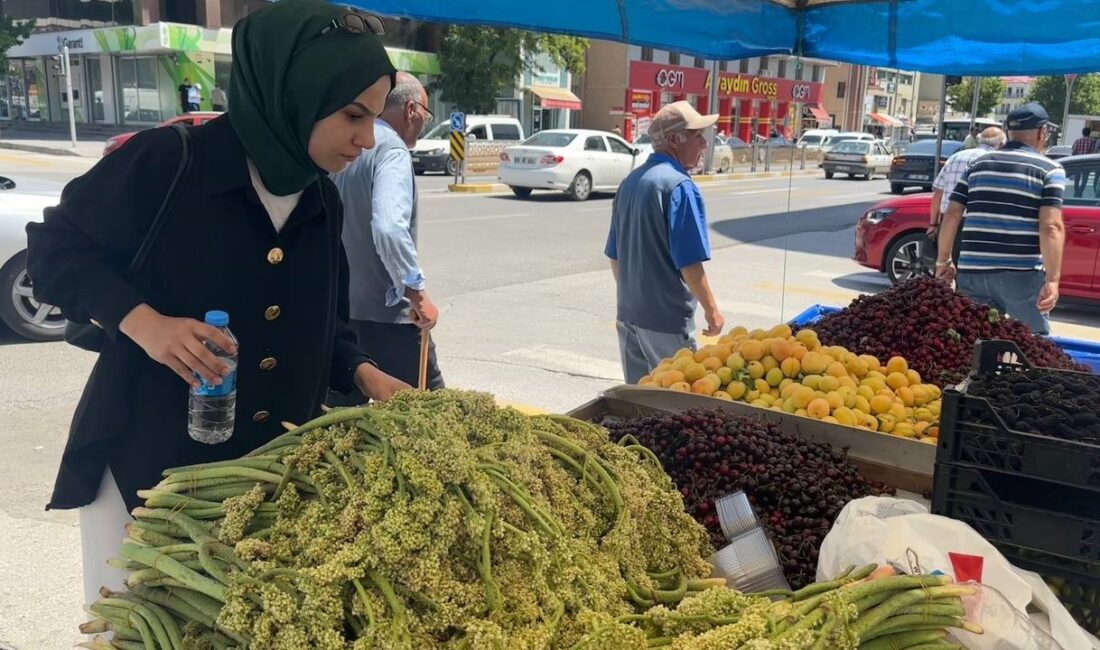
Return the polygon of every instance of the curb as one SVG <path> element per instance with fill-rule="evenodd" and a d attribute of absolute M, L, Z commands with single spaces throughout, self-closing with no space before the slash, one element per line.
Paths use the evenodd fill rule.
<path fill-rule="evenodd" d="M 16 150 L 49 155 L 59 155 L 77 157 L 90 157 L 68 148 L 51 147 L 23 144 L 18 142 L 0 141 L 0 149 Z"/>
<path fill-rule="evenodd" d="M 810 170 L 808 169 L 791 172 L 782 171 L 762 172 L 745 172 L 721 174 L 712 174 L 696 175 L 691 178 L 696 182 L 709 182 L 719 180 L 740 180 L 756 178 L 781 178 L 791 176 L 813 176 L 820 173 L 819 169 Z"/>
<path fill-rule="evenodd" d="M 458 193 L 469 193 L 476 194 L 498 192 L 509 191 L 507 185 L 491 183 L 464 183 L 462 184 L 448 184 L 448 191 Z"/>

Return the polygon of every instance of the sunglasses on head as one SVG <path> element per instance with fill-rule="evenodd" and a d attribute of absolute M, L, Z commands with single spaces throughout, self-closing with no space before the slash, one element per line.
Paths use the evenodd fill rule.
<path fill-rule="evenodd" d="M 384 23 L 380 17 L 350 8 L 346 12 L 337 16 L 316 34 L 307 39 L 295 52 L 295 57 L 325 35 L 335 31 L 341 31 L 355 35 L 371 33 L 380 36 L 385 34 Z"/>

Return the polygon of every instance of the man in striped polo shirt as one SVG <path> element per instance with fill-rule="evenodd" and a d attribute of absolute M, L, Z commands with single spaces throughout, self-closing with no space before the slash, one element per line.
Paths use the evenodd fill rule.
<path fill-rule="evenodd" d="M 1012 111 L 1006 120 L 1009 142 L 999 151 L 989 153 L 975 160 L 953 189 L 951 201 L 938 238 L 937 277 L 950 282 L 957 275 L 958 291 L 974 300 L 994 306 L 1003 313 L 1024 322 L 1036 333 L 1049 333 L 1048 315 L 1057 303 L 1065 234 L 1061 211 L 1066 174 L 1061 165 L 1042 155 L 1048 135 L 1049 118 L 1045 108 L 1035 103 L 1027 103 Z M 953 244 L 965 211 L 966 218 L 961 230 L 961 250 L 954 267 L 951 260 Z"/>

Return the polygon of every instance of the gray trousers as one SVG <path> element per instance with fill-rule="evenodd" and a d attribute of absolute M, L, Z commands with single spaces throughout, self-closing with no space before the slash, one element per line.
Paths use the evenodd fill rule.
<path fill-rule="evenodd" d="M 958 291 L 972 300 L 992 306 L 999 310 L 1002 315 L 1006 315 L 1023 322 L 1036 334 L 1049 334 L 1049 317 L 1041 313 L 1036 305 L 1039 294 L 1045 281 L 1045 271 L 1014 271 L 968 272 L 963 271 L 958 274 L 957 283 Z"/>
<path fill-rule="evenodd" d="M 689 332 L 675 333 L 660 332 L 617 321 L 616 325 L 618 334 L 621 358 L 626 383 L 635 384 L 659 364 L 662 359 L 671 357 L 681 348 L 696 349 L 696 342 Z"/>

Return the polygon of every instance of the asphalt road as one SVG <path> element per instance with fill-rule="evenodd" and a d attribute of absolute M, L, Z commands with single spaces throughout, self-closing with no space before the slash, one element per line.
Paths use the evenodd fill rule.
<path fill-rule="evenodd" d="M 510 195 L 458 195 L 445 192 L 448 177 L 421 177 L 421 255 L 431 294 L 443 312 L 434 334 L 445 379 L 450 386 L 492 392 L 503 400 L 555 411 L 575 408 L 621 381 L 614 321 L 614 287 L 603 251 L 612 203 L 607 195 L 578 204 L 559 194 L 537 194 L 525 201 Z M 0 442 L 4 488 L 0 493 L 0 530 L 8 533 L 0 550 L 0 650 L 9 644 L 20 650 L 72 647 L 81 618 L 79 537 L 75 511 L 44 512 L 69 422 L 95 356 L 60 343 L 30 344 L 0 332 Z M 861 293 L 884 289 L 885 278 L 851 261 L 854 222 L 867 207 L 890 196 L 886 181 L 827 180 L 816 176 L 706 183 L 702 185 L 714 254 L 707 271 L 728 325 L 771 326 L 816 303 L 843 305 Z M 61 183 L 89 166 L 89 161 L 0 151 L 0 171 Z M 1094 310 L 1070 308 L 1056 311 L 1054 333 L 1100 340 L 1100 315 Z"/>

